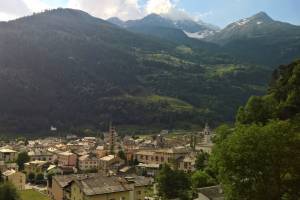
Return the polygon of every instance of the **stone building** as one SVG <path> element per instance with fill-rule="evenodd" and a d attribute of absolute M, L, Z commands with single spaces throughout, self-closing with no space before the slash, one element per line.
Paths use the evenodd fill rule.
<path fill-rule="evenodd" d="M 52 182 L 51 187 L 48 186 L 49 193 L 50 197 L 54 200 L 143 200 L 147 195 L 148 190 L 150 190 L 153 183 L 153 179 L 134 175 L 129 177 L 117 176 L 106 176 L 99 174 L 92 174 L 60 176 L 54 176 Z"/>
<path fill-rule="evenodd" d="M 78 166 L 79 170 L 84 171 L 88 170 L 97 169 L 99 168 L 99 159 L 95 156 L 91 155 L 87 154 L 89 155 L 84 155 L 80 157 L 79 156 L 78 162 Z"/>
<path fill-rule="evenodd" d="M 4 172 L 3 171 L 2 176 L 4 181 L 8 181 L 14 185 L 18 190 L 23 190 L 25 189 L 26 175 L 24 173 L 15 171 L 16 170 L 8 170 Z"/>
<path fill-rule="evenodd" d="M 18 153 L 15 151 L 11 149 L 6 149 L 7 148 L 3 149 L 0 149 L 0 161 L 11 162 L 15 161 L 17 158 Z"/>
<path fill-rule="evenodd" d="M 146 164 L 173 164 L 173 162 L 175 162 L 180 158 L 185 156 L 188 152 L 188 151 L 186 148 L 182 147 L 179 147 L 170 149 L 148 150 L 145 150 L 139 151 L 135 153 L 135 158 L 140 162 Z"/>

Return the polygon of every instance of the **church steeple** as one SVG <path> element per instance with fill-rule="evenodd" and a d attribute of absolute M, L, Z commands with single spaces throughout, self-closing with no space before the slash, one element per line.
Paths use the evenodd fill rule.
<path fill-rule="evenodd" d="M 116 141 L 117 134 L 116 129 L 116 128 L 112 126 L 112 122 L 110 120 L 109 127 L 109 145 L 110 153 L 112 154 L 116 153 L 114 152 Z"/>

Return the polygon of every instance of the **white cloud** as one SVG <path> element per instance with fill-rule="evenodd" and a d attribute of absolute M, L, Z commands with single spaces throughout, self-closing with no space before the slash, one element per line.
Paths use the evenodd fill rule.
<path fill-rule="evenodd" d="M 146 0 L 142 6 L 141 0 L 68 0 L 66 7 L 83 10 L 83 11 L 87 12 L 96 17 L 106 19 L 110 17 L 118 17 L 124 20 L 135 19 L 141 18 L 149 14 L 154 13 L 164 15 L 170 18 L 175 19 L 192 18 L 187 12 L 182 9 L 178 9 L 177 5 L 180 0 Z M 32 14 L 34 12 L 39 12 L 44 10 L 61 6 L 60 4 L 61 0 L 54 0 L 50 1 L 40 0 L 0 0 L 0 20 L 8 20 Z"/>
<path fill-rule="evenodd" d="M 145 14 L 156 13 L 174 20 L 192 19 L 195 18 L 195 17 L 191 15 L 183 9 L 179 8 L 177 6 L 180 0 L 148 0 L 148 1 L 145 6 Z"/>
<path fill-rule="evenodd" d="M 0 20 L 8 20 L 13 19 L 19 16 L 23 16 L 29 14 L 30 12 L 30 10 L 25 3 L 21 0 L 15 0 L 3 1 L 4 0 L 0 1 Z"/>
<path fill-rule="evenodd" d="M 145 10 L 147 14 L 153 13 L 160 14 L 164 14 L 169 13 L 172 8 L 174 8 L 174 6 L 170 0 L 148 0 L 145 6 Z"/>
<path fill-rule="evenodd" d="M 135 19 L 144 17 L 146 15 L 153 13 L 159 14 L 166 15 L 172 18 L 186 17 L 189 15 L 183 10 L 177 9 L 177 5 L 180 0 L 146 0 L 145 4 L 141 5 L 138 0 L 100 0 L 102 1 L 96 0 L 69 0 L 68 7 L 83 10 L 97 17 L 101 18 L 106 19 L 110 17 L 118 17 L 124 20 Z"/>
<path fill-rule="evenodd" d="M 45 3 L 41 0 L 0 0 L 0 21 L 6 21 L 18 18 L 24 16 L 32 14 L 34 12 L 40 12 L 46 9 L 53 8 L 55 7 L 49 5 Z"/>
<path fill-rule="evenodd" d="M 110 17 L 118 17 L 124 20 L 133 19 L 139 18 L 143 16 L 143 14 L 137 0 L 100 0 L 102 1 L 96 0 L 69 0 L 68 7 L 82 10 L 87 12 L 93 15 L 94 16 L 101 18 L 106 19 Z"/>
<path fill-rule="evenodd" d="M 27 6 L 30 10 L 32 12 L 38 12 L 42 11 L 46 9 L 52 8 L 53 7 L 49 5 L 40 0 L 23 0 L 23 1 Z"/>
<path fill-rule="evenodd" d="M 11 14 L 4 12 L 0 12 L 0 21 L 7 21 L 18 18 L 18 16 L 16 15 Z"/>
<path fill-rule="evenodd" d="M 170 9 L 169 12 L 168 12 L 164 14 L 160 14 L 167 17 L 173 20 L 178 20 L 193 19 L 194 17 L 192 16 L 183 9 L 179 9 L 179 8 L 174 7 Z"/>

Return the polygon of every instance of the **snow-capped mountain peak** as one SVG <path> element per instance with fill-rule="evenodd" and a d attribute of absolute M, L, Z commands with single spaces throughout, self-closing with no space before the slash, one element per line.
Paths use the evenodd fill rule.
<path fill-rule="evenodd" d="M 118 19 L 119 18 L 110 18 L 108 21 L 124 28 L 129 28 L 135 27 L 135 29 L 138 29 L 138 27 L 161 27 L 178 29 L 184 32 L 188 37 L 200 39 L 204 38 L 215 33 L 219 28 L 213 25 L 207 24 L 203 22 L 198 22 L 193 20 L 193 19 L 185 17 L 186 18 L 178 18 L 170 17 L 167 15 L 150 14 L 142 19 L 138 20 L 131 20 L 124 22 L 123 21 Z"/>
<path fill-rule="evenodd" d="M 247 17 L 246 19 L 242 19 L 236 22 L 236 25 L 241 26 L 245 25 L 246 24 L 250 21 Z"/>

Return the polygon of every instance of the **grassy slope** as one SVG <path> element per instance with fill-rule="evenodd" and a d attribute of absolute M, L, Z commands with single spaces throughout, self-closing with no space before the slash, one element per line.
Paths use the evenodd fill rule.
<path fill-rule="evenodd" d="M 34 190 L 24 190 L 26 191 L 22 191 L 20 192 L 21 200 L 49 200 L 51 199 L 46 196 Z"/>

